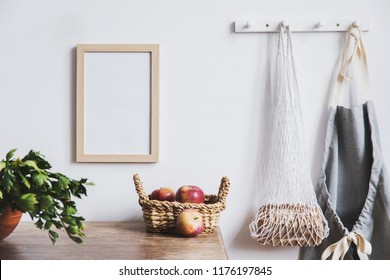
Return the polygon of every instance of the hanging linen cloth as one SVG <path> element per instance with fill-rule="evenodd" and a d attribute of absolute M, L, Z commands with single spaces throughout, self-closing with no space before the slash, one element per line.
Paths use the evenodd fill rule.
<path fill-rule="evenodd" d="M 280 25 L 278 52 L 276 62 L 276 85 L 271 97 L 269 120 L 269 130 L 267 134 L 269 137 L 268 156 L 262 170 L 262 183 L 260 187 L 259 200 L 260 207 L 249 226 L 251 235 L 259 243 L 263 245 L 284 246 L 312 246 L 320 244 L 322 240 L 328 233 L 327 223 L 317 202 L 311 178 L 304 138 L 304 130 L 296 72 L 292 49 L 291 32 L 289 26 Z"/>
<path fill-rule="evenodd" d="M 341 66 L 332 95 L 326 134 L 324 158 L 321 175 L 316 188 L 317 199 L 329 224 L 330 232 L 329 237 L 324 240 L 320 246 L 313 248 L 301 248 L 300 259 L 390 259 L 390 181 L 383 161 L 380 140 L 374 107 L 371 97 L 366 54 L 363 42 L 362 32 L 357 26 L 352 26 L 345 42 Z M 339 105 L 339 97 L 344 81 L 353 79 L 360 69 L 365 102 L 359 105 L 348 108 Z M 356 94 L 356 91 L 350 90 L 350 94 Z"/>

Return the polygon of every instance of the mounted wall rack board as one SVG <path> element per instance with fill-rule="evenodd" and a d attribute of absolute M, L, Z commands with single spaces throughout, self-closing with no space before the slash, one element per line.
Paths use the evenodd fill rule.
<path fill-rule="evenodd" d="M 350 20 L 346 19 L 340 20 L 285 20 L 266 20 L 258 19 L 254 20 L 248 19 L 241 20 L 235 21 L 235 33 L 256 33 L 279 32 L 279 28 L 281 24 L 286 26 L 289 25 L 292 32 L 344 32 L 350 29 L 351 24 L 354 24 L 362 29 L 362 31 L 368 31 L 370 26 L 369 20 Z"/>

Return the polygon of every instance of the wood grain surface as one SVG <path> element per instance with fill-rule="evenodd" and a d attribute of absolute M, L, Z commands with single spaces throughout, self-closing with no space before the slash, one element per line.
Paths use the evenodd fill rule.
<path fill-rule="evenodd" d="M 108 259 L 121 260 L 148 260 L 152 259 L 171 260 L 184 259 L 182 260 L 201 259 L 228 259 L 218 227 L 214 233 L 206 234 L 202 234 L 193 238 L 186 238 L 173 234 L 147 233 L 142 222 L 137 223 L 131 222 L 86 222 L 86 236 L 83 244 L 77 244 L 70 240 L 64 232 L 60 232 L 60 240 L 53 246 L 46 232 L 39 230 L 32 222 L 21 222 L 12 234 L 0 242 L 0 260 L 16 260 L 20 259 L 33 260 L 104 260 Z"/>

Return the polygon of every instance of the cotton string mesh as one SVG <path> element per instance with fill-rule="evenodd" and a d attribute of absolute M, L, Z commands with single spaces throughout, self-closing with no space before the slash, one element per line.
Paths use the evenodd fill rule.
<path fill-rule="evenodd" d="M 314 246 L 319 244 L 328 234 L 328 226 L 321 209 L 317 203 L 313 185 L 311 181 L 310 172 L 304 140 L 304 129 L 294 59 L 292 54 L 291 33 L 289 27 L 285 28 L 281 27 L 279 38 L 276 71 L 276 85 L 271 97 L 270 120 L 268 145 L 269 151 L 267 162 L 262 167 L 262 182 L 259 194 L 259 201 L 260 207 L 250 225 L 251 236 L 261 244 L 266 245 Z"/>

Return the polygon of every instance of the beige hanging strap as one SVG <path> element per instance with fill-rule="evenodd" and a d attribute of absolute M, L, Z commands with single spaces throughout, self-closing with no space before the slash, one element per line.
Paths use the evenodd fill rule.
<path fill-rule="evenodd" d="M 360 66 L 362 80 L 363 90 L 366 100 L 371 100 L 371 94 L 369 78 L 367 58 L 363 40 L 362 35 L 363 35 L 361 29 L 353 25 L 352 25 L 345 44 L 343 50 L 343 55 L 340 70 L 335 83 L 330 102 L 331 107 L 336 107 L 338 103 L 339 98 L 344 80 L 351 80 L 354 78 L 356 67 Z M 351 41 L 353 44 L 353 49 L 352 54 L 348 57 Z M 349 75 L 348 72 L 352 72 Z"/>
<path fill-rule="evenodd" d="M 321 257 L 322 260 L 326 260 L 330 256 L 333 254 L 332 260 L 343 260 L 350 247 L 353 241 L 356 246 L 358 255 L 361 260 L 368 260 L 368 255 L 371 254 L 372 248 L 370 242 L 365 239 L 360 233 L 350 232 L 337 242 L 332 244 L 326 248 Z"/>
<path fill-rule="evenodd" d="M 360 51 L 360 43 L 361 35 L 359 31 L 355 28 L 351 28 L 350 33 L 349 44 L 350 44 L 352 38 L 353 40 L 353 50 L 351 55 L 345 62 L 346 56 L 346 54 L 343 59 L 344 59 L 343 63 L 341 67 L 340 74 L 345 80 L 351 80 L 354 78 L 355 70 L 356 67 L 355 64 L 357 60 L 358 55 L 359 55 L 358 51 Z M 352 69 L 352 74 L 348 76 L 348 71 L 351 67 Z M 348 44 L 345 48 L 350 48 Z M 348 52 L 348 49 L 344 50 Z"/>

